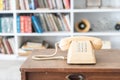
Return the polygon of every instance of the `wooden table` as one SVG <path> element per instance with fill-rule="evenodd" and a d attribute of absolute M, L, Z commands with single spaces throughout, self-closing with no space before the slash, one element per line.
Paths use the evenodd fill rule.
<path fill-rule="evenodd" d="M 53 60 L 39 61 L 35 61 L 31 59 L 32 54 L 33 55 L 40 54 L 50 54 L 54 52 L 54 49 L 49 49 L 47 50 L 39 50 L 33 51 L 33 52 L 23 64 L 20 69 L 21 73 L 21 79 L 24 80 L 120 80 L 120 50 L 102 50 L 96 51 L 96 55 L 97 63 L 94 65 L 68 65 L 66 62 L 66 60 Z M 67 52 L 63 52 L 59 50 L 58 53 L 58 55 L 66 55 Z M 71 79 L 68 79 L 69 78 Z"/>

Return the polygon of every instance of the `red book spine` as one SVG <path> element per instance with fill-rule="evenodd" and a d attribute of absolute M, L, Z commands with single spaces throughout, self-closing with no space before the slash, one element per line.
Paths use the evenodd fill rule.
<path fill-rule="evenodd" d="M 65 9 L 70 9 L 70 0 L 63 0 L 65 7 Z"/>
<path fill-rule="evenodd" d="M 20 16 L 20 21 L 21 27 L 20 25 L 21 33 L 23 33 L 25 32 L 24 25 L 24 16 Z"/>

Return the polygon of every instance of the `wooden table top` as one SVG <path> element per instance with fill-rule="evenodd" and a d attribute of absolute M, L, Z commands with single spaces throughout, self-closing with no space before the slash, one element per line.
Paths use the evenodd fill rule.
<path fill-rule="evenodd" d="M 37 50 L 33 51 L 31 55 L 28 58 L 22 65 L 20 69 L 21 71 L 32 72 L 52 72 L 50 71 L 57 72 L 89 72 L 87 71 L 92 72 L 120 72 L 120 50 L 101 50 L 95 51 L 96 58 L 97 62 L 95 65 L 70 65 L 66 63 L 66 60 L 52 60 L 36 61 L 31 59 L 32 55 L 36 55 L 40 54 L 40 55 L 42 54 L 47 55 L 45 54 L 50 54 L 54 53 L 54 49 L 44 49 L 46 50 L 42 49 L 44 50 Z M 62 55 L 66 56 L 67 52 L 64 52 L 60 50 L 58 50 L 57 55 Z"/>

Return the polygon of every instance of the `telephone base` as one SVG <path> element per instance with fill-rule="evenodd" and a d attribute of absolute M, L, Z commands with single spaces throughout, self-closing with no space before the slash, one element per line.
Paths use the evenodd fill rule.
<path fill-rule="evenodd" d="M 78 62 L 78 63 L 70 61 L 71 62 L 67 62 L 67 64 L 72 64 L 70 65 L 74 64 L 72 65 L 76 64 L 76 65 L 78 64 L 85 65 L 83 64 L 88 65 L 95 65 L 97 63 L 95 62 L 84 62 L 86 61 L 82 62 Z"/>
<path fill-rule="evenodd" d="M 91 41 L 85 40 L 87 41 L 72 41 L 70 47 L 68 51 L 67 59 L 67 63 L 70 64 L 96 64 L 96 58 L 95 57 L 93 48 L 90 42 Z"/>

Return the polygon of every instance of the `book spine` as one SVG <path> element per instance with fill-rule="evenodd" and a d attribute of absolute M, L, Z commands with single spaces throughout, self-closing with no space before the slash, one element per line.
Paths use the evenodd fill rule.
<path fill-rule="evenodd" d="M 13 6 L 14 0 L 9 0 L 9 10 L 14 10 L 14 4 Z"/>
<path fill-rule="evenodd" d="M 53 31 L 51 27 L 51 24 L 48 18 L 47 14 L 44 14 L 45 20 L 47 24 L 48 28 L 49 31 Z"/>
<path fill-rule="evenodd" d="M 7 24 L 7 31 L 8 33 L 12 33 L 13 32 L 13 18 L 12 17 L 8 17 L 6 19 L 7 20 L 7 23 L 9 23 Z M 8 24 L 10 24 L 8 25 Z"/>
<path fill-rule="evenodd" d="M 7 25 L 6 17 L 1 17 L 1 23 L 2 29 L 2 33 L 7 33 L 7 27 L 9 25 Z M 5 27 L 3 26 L 7 26 L 6 27 Z M 5 24 L 5 23 L 6 23 L 6 24 Z"/>
<path fill-rule="evenodd" d="M 4 6 L 5 4 L 5 10 L 10 10 L 10 1 L 6 0 Z"/>
<path fill-rule="evenodd" d="M 3 1 L 3 10 L 6 10 L 6 2 L 8 1 L 4 0 Z"/>
<path fill-rule="evenodd" d="M 0 53 L 5 54 L 6 52 L 5 46 L 4 46 L 2 37 L 0 37 Z"/>
<path fill-rule="evenodd" d="M 21 32 L 20 23 L 20 16 L 17 16 L 17 32 L 20 33 Z"/>
<path fill-rule="evenodd" d="M 24 16 L 20 16 L 20 27 L 21 33 L 24 33 L 25 32 L 24 25 L 25 25 L 24 22 Z"/>
<path fill-rule="evenodd" d="M 2 33 L 2 27 L 1 16 L 0 19 L 0 33 Z"/>
<path fill-rule="evenodd" d="M 19 4 L 19 0 L 16 0 L 16 9 L 19 10 L 20 8 Z"/>
<path fill-rule="evenodd" d="M 70 0 L 63 0 L 63 1 L 65 8 L 66 9 L 70 9 Z"/>
<path fill-rule="evenodd" d="M 19 0 L 20 8 L 21 10 L 25 10 L 24 0 L 23 2 L 23 0 Z"/>
<path fill-rule="evenodd" d="M 35 8 L 39 8 L 38 0 L 34 0 Z"/>
<path fill-rule="evenodd" d="M 51 26 L 53 26 L 55 31 L 59 31 L 58 30 L 57 26 L 53 17 L 53 14 L 49 14 L 51 21 L 53 25 Z"/>
<path fill-rule="evenodd" d="M 4 6 L 3 3 L 4 5 L 3 0 L 0 0 L 0 10 L 3 10 Z"/>
<path fill-rule="evenodd" d="M 31 0 L 31 9 L 33 10 L 37 9 L 35 7 L 35 0 Z"/>
<path fill-rule="evenodd" d="M 65 26 L 66 24 L 67 31 L 70 31 L 70 21 L 69 14 L 65 15 L 62 15 L 64 22 Z"/>
<path fill-rule="evenodd" d="M 63 5 L 62 0 L 56 0 L 57 8 L 58 9 L 63 9 Z"/>
<path fill-rule="evenodd" d="M 32 23 L 31 18 L 31 16 L 27 16 L 27 23 L 28 21 L 27 26 L 28 30 L 27 31 L 28 33 L 32 33 L 32 26 L 31 21 Z"/>
<path fill-rule="evenodd" d="M 53 16 L 53 17 L 58 29 L 58 31 L 62 31 L 61 26 L 58 20 L 58 17 L 54 15 Z"/>
<path fill-rule="evenodd" d="M 55 28 L 52 22 L 51 18 L 49 14 L 46 14 L 50 27 L 52 31 L 55 31 Z"/>
<path fill-rule="evenodd" d="M 10 55 L 10 52 L 7 45 L 6 40 L 6 38 L 3 38 L 3 44 L 8 55 L 9 53 Z"/>
<path fill-rule="evenodd" d="M 44 17 L 44 14 L 41 14 L 39 15 L 42 26 L 45 32 L 47 32 L 48 31 L 47 24 Z"/>
<path fill-rule="evenodd" d="M 52 0 L 48 0 L 50 10 L 51 9 L 53 9 L 53 7 Z"/>
<path fill-rule="evenodd" d="M 15 43 L 14 45 L 15 40 L 13 36 L 12 38 L 8 38 L 8 41 L 10 45 L 13 52 L 14 54 L 15 52 Z"/>
<path fill-rule="evenodd" d="M 36 16 L 32 16 L 31 19 L 32 17 L 32 23 L 34 28 L 37 33 L 42 33 L 43 32 L 42 28 L 37 19 Z"/>
<path fill-rule="evenodd" d="M 12 54 L 13 52 L 9 42 L 7 38 L 5 40 L 8 50 L 8 54 Z"/>
<path fill-rule="evenodd" d="M 56 0 L 52 0 L 52 2 L 54 9 L 57 9 Z"/>
<path fill-rule="evenodd" d="M 25 2 L 26 11 L 27 10 L 29 10 L 29 4 L 28 0 L 24 0 Z"/>
<path fill-rule="evenodd" d="M 27 16 L 24 16 L 24 32 L 27 33 L 28 31 L 28 23 Z"/>
<path fill-rule="evenodd" d="M 63 26 L 64 30 L 67 31 L 67 28 L 63 18 L 62 14 L 58 13 L 59 16 Z"/>
<path fill-rule="evenodd" d="M 43 2 L 43 0 L 38 0 L 38 1 L 40 8 L 45 8 L 45 6 Z"/>

